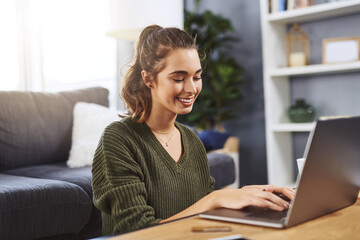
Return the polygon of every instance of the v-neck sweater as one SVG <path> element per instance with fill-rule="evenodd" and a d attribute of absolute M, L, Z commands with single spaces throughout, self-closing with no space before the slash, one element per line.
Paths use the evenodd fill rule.
<path fill-rule="evenodd" d="M 92 168 L 92 183 L 94 204 L 102 212 L 103 228 L 104 235 L 126 232 L 157 224 L 162 220 L 174 215 L 190 206 L 213 190 L 214 180 L 210 175 L 209 167 L 205 149 L 201 141 L 195 133 L 182 124 L 175 122 L 175 125 L 180 132 L 182 145 L 182 155 L 179 161 L 175 162 L 145 123 L 138 124 L 134 119 L 125 118 L 109 125 L 103 133 L 94 156 Z"/>

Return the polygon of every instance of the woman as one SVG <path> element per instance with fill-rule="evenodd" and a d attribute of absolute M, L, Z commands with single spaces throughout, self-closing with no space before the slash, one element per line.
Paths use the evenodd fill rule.
<path fill-rule="evenodd" d="M 196 135 L 186 127 L 175 121 L 178 114 L 186 114 L 191 112 L 193 104 L 202 89 L 201 73 L 202 69 L 194 40 L 185 32 L 176 28 L 164 28 L 154 25 L 144 29 L 139 38 L 134 63 L 127 73 L 121 95 L 128 107 L 128 117 L 113 123 L 105 129 L 94 157 L 92 172 L 93 180 L 94 204 L 102 211 L 103 223 L 103 235 L 121 233 L 165 222 L 220 207 L 240 209 L 250 205 L 265 207 L 280 211 L 289 208 L 288 203 L 271 192 L 282 193 L 292 200 L 294 193 L 291 189 L 272 186 L 250 186 L 239 189 L 227 189 L 212 191 L 214 181 L 210 175 L 205 149 Z"/>

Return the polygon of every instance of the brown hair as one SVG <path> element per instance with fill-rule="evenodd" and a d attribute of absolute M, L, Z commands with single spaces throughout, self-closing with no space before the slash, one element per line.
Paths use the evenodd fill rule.
<path fill-rule="evenodd" d="M 127 111 L 126 115 L 134 118 L 138 118 L 137 122 L 141 123 L 147 120 L 150 114 L 152 102 L 151 95 L 151 90 L 148 88 L 143 80 L 141 73 L 143 69 L 150 74 L 152 80 L 156 81 L 157 74 L 165 68 L 165 59 L 169 54 L 173 50 L 182 48 L 187 49 L 196 48 L 195 40 L 187 33 L 177 28 L 163 28 L 157 25 L 152 25 L 145 28 L 140 35 L 137 46 L 133 64 L 126 73 L 124 83 L 121 92 L 121 97 L 124 101 L 126 103 Z"/>

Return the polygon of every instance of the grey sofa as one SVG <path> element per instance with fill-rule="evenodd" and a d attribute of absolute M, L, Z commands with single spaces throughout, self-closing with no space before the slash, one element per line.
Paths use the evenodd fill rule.
<path fill-rule="evenodd" d="M 87 239 L 101 236 L 101 213 L 94 206 L 92 202 L 91 173 L 91 167 L 69 168 L 66 164 L 71 146 L 71 139 L 73 116 L 73 109 L 76 102 L 88 102 L 108 106 L 108 90 L 100 87 L 54 93 L 0 91 L 0 239 Z M 212 174 L 216 180 L 216 189 L 234 182 L 233 162 L 229 155 L 214 153 L 208 155 Z"/>
<path fill-rule="evenodd" d="M 91 177 L 91 167 L 75 168 L 68 168 L 66 164 L 71 146 L 72 120 L 74 103 L 81 101 L 95 103 L 106 106 L 108 105 L 108 90 L 103 88 L 89 88 L 87 89 L 56 93 L 14 92 L 0 92 L 0 239 L 84 239 L 101 236 L 101 216 L 99 211 L 93 207 L 92 200 Z"/>

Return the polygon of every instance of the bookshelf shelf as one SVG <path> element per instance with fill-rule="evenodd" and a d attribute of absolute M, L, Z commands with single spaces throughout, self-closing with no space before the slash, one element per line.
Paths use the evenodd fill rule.
<path fill-rule="evenodd" d="M 359 12 L 360 10 L 360 0 L 345 0 L 343 1 L 333 2 L 316 5 L 309 7 L 280 12 L 271 14 L 267 14 L 266 18 L 268 22 L 273 23 L 283 23 L 285 24 L 297 22 L 299 23 L 324 19 L 332 17 L 341 16 Z"/>
<path fill-rule="evenodd" d="M 277 124 L 273 125 L 272 130 L 274 132 L 310 132 L 312 129 L 313 128 L 313 124 L 311 123 L 279 123 L 281 124 Z"/>
<path fill-rule="evenodd" d="M 339 73 L 343 73 L 356 71 L 360 71 L 360 61 L 355 61 L 357 62 L 351 62 L 339 64 L 318 64 L 310 65 L 302 67 L 282 68 L 278 68 L 272 69 L 269 72 L 270 76 L 273 77 L 280 77 L 299 76 L 314 75 L 318 74 Z"/>

